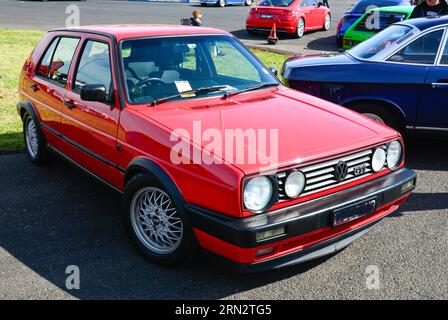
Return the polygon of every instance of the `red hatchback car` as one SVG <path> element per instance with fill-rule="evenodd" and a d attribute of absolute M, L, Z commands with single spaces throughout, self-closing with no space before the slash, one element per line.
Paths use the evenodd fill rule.
<path fill-rule="evenodd" d="M 43 163 L 52 152 L 58 154 L 120 193 L 123 200 L 123 220 L 132 239 L 145 255 L 155 262 L 169 264 L 183 262 L 200 247 L 212 256 L 242 271 L 276 268 L 322 256 L 343 248 L 365 233 L 381 219 L 397 209 L 415 187 L 416 174 L 404 167 L 403 141 L 397 132 L 362 115 L 312 96 L 284 87 L 262 63 L 232 35 L 220 30 L 205 28 L 155 25 L 122 25 L 53 30 L 45 35 L 25 63 L 20 76 L 20 101 L 17 106 L 23 125 L 27 153 L 33 163 Z"/>
<path fill-rule="evenodd" d="M 285 32 L 299 38 L 303 36 L 304 32 L 316 30 L 329 30 L 331 23 L 331 16 L 330 9 L 315 0 L 262 0 L 259 4 L 250 10 L 246 19 L 246 29 L 248 33 L 252 34 L 258 31 L 270 31 L 275 22 L 277 32 Z"/>

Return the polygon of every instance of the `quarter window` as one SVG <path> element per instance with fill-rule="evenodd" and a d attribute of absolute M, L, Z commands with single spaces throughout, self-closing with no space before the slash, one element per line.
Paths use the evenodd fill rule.
<path fill-rule="evenodd" d="M 58 42 L 58 38 L 57 38 L 53 40 L 51 44 L 47 49 L 41 61 L 39 68 L 37 68 L 37 75 L 43 77 L 47 77 L 48 74 L 50 69 L 51 60 L 55 49 Z"/>
<path fill-rule="evenodd" d="M 419 38 L 412 42 L 389 58 L 388 61 L 404 63 L 421 64 L 432 64 L 434 63 L 443 34 L 443 30 L 438 30 L 427 34 Z"/>
<path fill-rule="evenodd" d="M 76 72 L 73 90 L 79 92 L 84 85 L 89 84 L 100 84 L 105 86 L 107 95 L 109 93 L 111 86 L 111 70 L 109 50 L 108 44 L 96 41 L 88 40 L 85 46 L 80 60 Z"/>

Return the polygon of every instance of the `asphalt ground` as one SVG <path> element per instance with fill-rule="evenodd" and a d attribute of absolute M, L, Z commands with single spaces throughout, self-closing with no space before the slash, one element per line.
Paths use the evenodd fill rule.
<path fill-rule="evenodd" d="M 268 299 L 448 299 L 448 276 L 446 267 L 448 263 L 448 154 L 446 140 L 422 139 L 408 141 L 407 164 L 418 173 L 418 187 L 399 211 L 384 219 L 376 228 L 344 250 L 332 256 L 279 270 L 247 275 L 233 274 L 199 257 L 185 266 L 177 268 L 165 268 L 150 263 L 137 252 L 128 240 L 120 221 L 120 196 L 92 179 L 61 159 L 56 158 L 48 166 L 36 166 L 30 163 L 24 153 L 0 155 L 0 299 Z M 66 289 L 66 267 L 76 265 L 80 271 L 80 289 Z M 372 266 L 379 271 L 379 287 L 370 290 L 367 285 Z"/>
<path fill-rule="evenodd" d="M 248 45 L 273 49 L 294 53 L 314 53 L 322 51 L 337 51 L 335 36 L 337 24 L 342 14 L 353 6 L 358 1 L 354 0 L 330 0 L 332 19 L 332 25 L 329 31 L 318 31 L 307 33 L 300 39 L 279 35 L 281 41 L 275 46 L 267 46 L 267 34 L 261 34 L 253 36 L 248 35 L 245 29 L 245 19 L 250 7 L 243 6 L 211 7 L 202 7 L 198 4 L 166 3 L 155 3 L 128 1 L 88 0 L 84 2 L 72 1 L 50 1 L 46 2 L 7 0 L 1 0 L 0 5 L 0 28 L 47 30 L 60 27 L 64 27 L 69 16 L 73 11 L 69 6 L 75 5 L 79 7 L 80 25 L 105 24 L 140 23 L 152 23 L 179 24 L 181 18 L 189 18 L 193 10 L 199 8 L 203 13 L 203 20 L 204 26 L 219 28 L 232 33 Z"/>

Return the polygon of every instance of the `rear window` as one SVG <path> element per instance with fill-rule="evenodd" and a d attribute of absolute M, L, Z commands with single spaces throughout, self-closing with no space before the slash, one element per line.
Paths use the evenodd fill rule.
<path fill-rule="evenodd" d="M 376 7 L 385 7 L 390 6 L 405 5 L 409 5 L 411 4 L 407 1 L 387 0 L 364 0 L 366 1 L 361 1 L 356 4 L 353 8 L 351 12 L 356 13 L 365 13 L 368 9 L 372 9 Z"/>
<path fill-rule="evenodd" d="M 295 0 L 264 0 L 259 3 L 260 6 L 265 6 L 282 7 L 287 7 L 292 4 Z M 310 1 L 308 0 L 303 0 L 306 1 Z"/>

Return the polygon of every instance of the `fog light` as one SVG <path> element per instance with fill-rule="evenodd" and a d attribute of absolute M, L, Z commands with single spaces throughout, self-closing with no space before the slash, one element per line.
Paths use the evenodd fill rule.
<path fill-rule="evenodd" d="M 260 232 L 256 233 L 256 241 L 262 241 L 271 238 L 279 236 L 284 234 L 285 233 L 285 229 L 284 227 L 280 227 L 280 228 L 273 229 Z"/>
<path fill-rule="evenodd" d="M 274 247 L 269 247 L 267 248 L 261 249 L 255 253 L 257 257 L 266 255 L 270 254 L 274 252 Z"/>
<path fill-rule="evenodd" d="M 405 183 L 401 186 L 401 192 L 403 193 L 407 191 L 412 188 L 415 184 L 415 179 L 413 179 Z"/>

